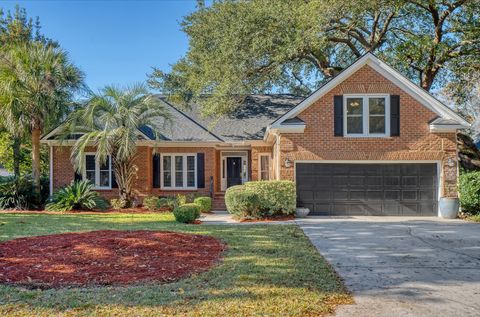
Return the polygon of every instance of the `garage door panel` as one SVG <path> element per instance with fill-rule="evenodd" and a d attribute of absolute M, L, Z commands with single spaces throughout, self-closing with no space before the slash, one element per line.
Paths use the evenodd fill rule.
<path fill-rule="evenodd" d="M 396 187 L 400 186 L 400 176 L 385 176 L 384 179 L 384 186 L 392 187 Z"/>
<path fill-rule="evenodd" d="M 377 200 L 382 201 L 383 199 L 383 191 L 380 190 L 376 191 L 368 190 L 366 193 L 366 198 L 368 201 L 372 201 L 372 200 L 376 201 Z"/>
<path fill-rule="evenodd" d="M 296 174 L 298 205 L 310 208 L 312 214 L 345 215 L 435 215 L 437 208 L 437 171 L 436 164 L 430 163 L 426 164 L 405 163 L 381 164 L 296 163 Z"/>
<path fill-rule="evenodd" d="M 331 198 L 332 193 L 328 190 L 320 190 L 322 191 L 318 191 L 314 193 L 315 200 L 320 201 L 324 200 L 325 201 L 330 201 L 332 197 Z"/>
<path fill-rule="evenodd" d="M 334 177 L 333 175 L 333 186 L 336 187 L 348 187 L 349 182 L 349 178 L 348 175 L 340 176 L 335 175 Z"/>
<path fill-rule="evenodd" d="M 351 192 L 350 190 L 350 200 L 365 200 L 365 191 L 352 190 Z"/>
<path fill-rule="evenodd" d="M 383 210 L 383 205 L 381 204 L 371 204 L 366 205 L 352 206 L 352 208 L 350 214 L 352 215 L 356 215 L 357 213 L 357 209 L 361 211 L 362 213 L 363 214 L 373 216 L 379 216 L 384 215 Z"/>
<path fill-rule="evenodd" d="M 402 200 L 406 201 L 411 200 L 416 201 L 418 196 L 417 195 L 417 191 L 413 190 L 402 190 Z"/>
<path fill-rule="evenodd" d="M 365 185 L 369 187 L 382 186 L 383 182 L 383 178 L 380 176 L 367 176 L 365 179 Z"/>
<path fill-rule="evenodd" d="M 392 201 L 400 200 L 401 195 L 401 191 L 399 190 L 385 190 L 384 193 L 384 199 L 387 200 L 394 200 Z"/>
<path fill-rule="evenodd" d="M 347 190 L 337 190 L 333 192 L 333 199 L 334 201 L 343 200 L 348 200 L 349 195 L 349 191 Z"/>

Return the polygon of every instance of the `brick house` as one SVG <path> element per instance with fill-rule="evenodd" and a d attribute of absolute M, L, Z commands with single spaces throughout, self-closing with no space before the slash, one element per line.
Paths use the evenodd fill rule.
<path fill-rule="evenodd" d="M 189 111 L 182 111 L 159 96 L 172 115 L 173 124 L 166 126 L 161 139 L 154 140 L 147 126 L 139 132 L 136 189 L 139 197 L 197 192 L 214 197 L 216 208 L 223 208 L 223 193 L 228 187 L 251 180 L 286 179 L 296 181 L 298 205 L 310 208 L 314 214 L 337 215 L 437 215 L 439 197 L 456 197 L 457 167 L 456 131 L 469 126 L 467 122 L 450 109 L 369 52 L 306 98 L 289 95 L 251 95 L 240 110 L 214 123 L 202 117 L 194 105 Z M 69 158 L 72 140 L 61 142 L 55 138 L 55 129 L 41 140 L 50 147 L 50 186 L 51 192 L 71 182 L 76 177 L 90 178 L 105 197 L 110 198 L 117 195 L 110 165 L 99 166 L 94 160 L 94 149 L 85 155 L 86 169 L 80 176 L 76 174 Z"/>

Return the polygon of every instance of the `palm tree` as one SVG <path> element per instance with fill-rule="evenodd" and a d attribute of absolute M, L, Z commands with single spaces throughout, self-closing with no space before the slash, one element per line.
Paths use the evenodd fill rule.
<path fill-rule="evenodd" d="M 137 168 L 135 164 L 135 159 L 137 152 L 137 143 L 139 135 L 139 128 L 150 127 L 155 135 L 160 131 L 169 120 L 169 114 L 159 99 L 150 95 L 147 88 L 143 85 L 136 85 L 124 89 L 111 86 L 107 86 L 101 90 L 99 94 L 92 94 L 85 106 L 72 113 L 69 117 L 63 130 L 65 135 L 76 133 L 83 134 L 75 143 L 72 149 L 71 159 L 78 172 L 83 171 L 85 162 L 83 158 L 87 148 L 91 146 L 96 147 L 96 159 L 100 164 L 104 164 L 110 155 L 116 181 L 119 189 L 119 197 L 126 202 L 127 206 L 131 206 L 134 198 L 133 191 L 133 183 L 135 179 Z"/>
<path fill-rule="evenodd" d="M 32 142 L 32 173 L 36 195 L 40 195 L 40 137 L 44 129 L 58 123 L 69 111 L 69 104 L 73 97 L 75 92 L 84 87 L 83 83 L 84 75 L 78 68 L 69 61 L 67 53 L 58 47 L 37 41 L 26 43 L 20 43 L 0 53 L 0 93 L 8 102 L 9 107 L 4 107 L 3 115 L 10 113 L 12 118 L 11 124 L 20 126 L 25 125 Z"/>

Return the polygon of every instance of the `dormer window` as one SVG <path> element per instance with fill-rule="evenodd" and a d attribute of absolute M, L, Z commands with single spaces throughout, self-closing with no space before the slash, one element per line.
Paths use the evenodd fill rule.
<path fill-rule="evenodd" d="M 385 137 L 390 135 L 390 99 L 388 95 L 344 95 L 344 135 L 351 137 Z"/>

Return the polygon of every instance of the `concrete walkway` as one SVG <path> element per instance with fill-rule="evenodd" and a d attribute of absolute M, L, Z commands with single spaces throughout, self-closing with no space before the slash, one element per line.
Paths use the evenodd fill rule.
<path fill-rule="evenodd" d="M 458 220 L 442 220 L 438 218 L 358 217 L 346 218 L 322 218 L 318 217 L 296 221 L 319 251 L 334 267 L 339 274 L 343 277 L 348 288 L 353 292 L 356 304 L 338 307 L 336 316 L 386 316 L 390 317 L 421 316 L 480 316 L 480 224 L 469 223 Z"/>

